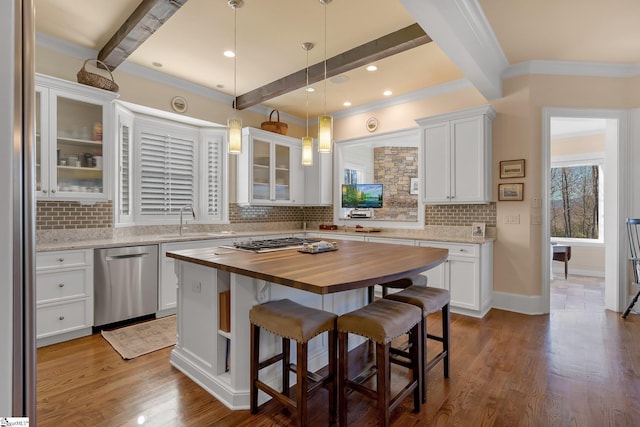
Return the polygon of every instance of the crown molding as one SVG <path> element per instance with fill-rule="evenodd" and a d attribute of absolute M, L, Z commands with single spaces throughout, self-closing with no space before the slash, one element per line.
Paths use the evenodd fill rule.
<path fill-rule="evenodd" d="M 556 75 L 617 78 L 626 78 L 640 76 L 640 64 L 611 63 L 572 61 L 556 61 L 534 60 L 519 63 L 509 66 L 503 74 L 502 78 L 507 79 L 520 76 L 529 75 Z"/>

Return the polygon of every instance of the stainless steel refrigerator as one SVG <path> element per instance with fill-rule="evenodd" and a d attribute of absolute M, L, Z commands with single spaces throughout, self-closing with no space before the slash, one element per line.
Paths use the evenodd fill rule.
<path fill-rule="evenodd" d="M 36 382 L 35 373 L 35 305 L 34 268 L 35 248 L 34 154 L 34 52 L 34 8 L 32 0 L 9 0 L 0 2 L 0 215 L 0 299 L 0 395 L 0 416 L 19 417 L 29 417 L 31 425 L 35 425 Z"/>

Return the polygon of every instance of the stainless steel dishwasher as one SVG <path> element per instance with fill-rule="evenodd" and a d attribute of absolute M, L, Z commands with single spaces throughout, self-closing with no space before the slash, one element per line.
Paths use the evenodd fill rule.
<path fill-rule="evenodd" d="M 94 327 L 155 313 L 157 309 L 158 269 L 158 245 L 153 245 L 96 249 L 94 253 Z"/>

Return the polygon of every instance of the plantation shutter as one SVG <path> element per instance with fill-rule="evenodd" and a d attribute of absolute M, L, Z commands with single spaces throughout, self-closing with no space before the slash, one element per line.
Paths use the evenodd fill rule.
<path fill-rule="evenodd" d="M 223 185 L 224 181 L 223 176 L 223 154 L 222 150 L 223 138 L 219 136 L 206 136 L 206 162 L 207 180 L 206 184 L 207 192 L 206 212 L 209 219 L 215 220 L 219 220 L 223 219 Z"/>
<path fill-rule="evenodd" d="M 158 129 L 144 128 L 140 132 L 140 214 L 144 216 L 165 216 L 176 215 L 182 207 L 188 204 L 194 205 L 196 163 L 195 158 L 196 143 L 197 135 L 181 134 L 170 134 L 157 131 Z"/>
<path fill-rule="evenodd" d="M 131 132 L 130 126 L 122 124 L 121 128 L 120 153 L 120 213 L 121 216 L 126 216 L 130 215 L 130 203 L 131 199 L 130 192 L 130 130 Z"/>

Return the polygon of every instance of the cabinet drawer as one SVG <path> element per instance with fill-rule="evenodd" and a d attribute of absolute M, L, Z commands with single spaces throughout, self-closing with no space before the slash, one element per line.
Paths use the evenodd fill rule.
<path fill-rule="evenodd" d="M 92 326 L 93 322 L 92 301 L 90 298 L 58 304 L 54 304 L 37 308 L 37 338 L 42 338 L 48 336 L 67 332 Z"/>
<path fill-rule="evenodd" d="M 36 269 L 42 269 L 68 267 L 92 265 L 92 250 L 79 250 L 77 251 L 65 251 L 43 252 L 37 253 L 36 262 Z"/>
<path fill-rule="evenodd" d="M 41 303 L 47 301 L 59 299 L 66 299 L 76 297 L 84 297 L 92 295 L 92 279 L 89 275 L 86 268 L 81 269 L 50 272 L 37 274 L 36 289 L 36 302 Z"/>
<path fill-rule="evenodd" d="M 474 257 L 479 257 L 479 245 L 473 244 L 467 244 L 445 243 L 437 242 L 423 241 L 418 244 L 421 246 L 428 246 L 432 247 L 448 249 L 449 251 L 449 256 Z"/>

